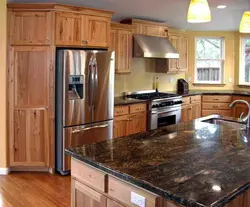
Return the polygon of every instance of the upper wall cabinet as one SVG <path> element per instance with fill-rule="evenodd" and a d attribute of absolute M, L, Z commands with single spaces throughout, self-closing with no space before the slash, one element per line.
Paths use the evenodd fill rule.
<path fill-rule="evenodd" d="M 188 70 L 188 37 L 186 34 L 182 33 L 170 33 L 168 38 L 172 44 L 176 49 L 179 54 L 179 59 L 160 59 L 156 60 L 156 68 L 157 72 L 179 73 L 180 73 L 189 71 Z"/>
<path fill-rule="evenodd" d="M 63 12 L 56 12 L 56 45 L 61 46 L 73 46 L 96 47 L 102 47 L 106 48 L 109 46 L 110 28 L 110 18 L 103 16 L 82 15 L 82 14 Z"/>
<path fill-rule="evenodd" d="M 10 38 L 9 40 L 11 45 L 50 45 L 51 41 L 51 30 L 52 32 L 51 23 L 52 19 L 51 18 L 51 12 L 43 12 L 39 11 L 35 12 L 28 12 L 18 11 L 16 12 L 10 12 L 9 15 L 9 27 L 10 33 L 9 31 Z"/>
<path fill-rule="evenodd" d="M 135 19 L 124 19 L 126 20 L 122 20 L 121 23 L 126 24 L 130 24 L 134 25 L 134 29 L 133 33 L 135 34 L 139 34 L 151 36 L 166 37 L 168 36 L 168 26 L 164 23 L 162 23 L 150 21 Z"/>
<path fill-rule="evenodd" d="M 132 27 L 129 25 L 124 25 L 117 23 L 112 23 L 111 27 L 111 31 L 110 38 L 111 39 L 110 44 L 110 49 L 114 51 L 115 51 L 115 72 L 118 73 L 127 73 L 131 72 L 132 51 Z"/>

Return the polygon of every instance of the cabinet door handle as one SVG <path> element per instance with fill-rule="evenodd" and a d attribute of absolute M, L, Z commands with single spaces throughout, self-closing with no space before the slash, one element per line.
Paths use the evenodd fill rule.
<path fill-rule="evenodd" d="M 214 98 L 213 100 L 220 100 L 218 98 Z"/>
<path fill-rule="evenodd" d="M 214 108 L 218 108 L 220 107 L 216 105 L 214 106 L 212 107 Z"/>

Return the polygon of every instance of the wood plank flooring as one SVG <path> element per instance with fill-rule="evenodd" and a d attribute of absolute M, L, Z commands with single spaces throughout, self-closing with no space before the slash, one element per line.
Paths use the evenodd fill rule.
<path fill-rule="evenodd" d="M 71 189 L 70 176 L 52 175 L 48 173 L 25 173 L 11 173 L 6 176 L 0 176 L 0 207 L 70 207 L 70 191 Z"/>

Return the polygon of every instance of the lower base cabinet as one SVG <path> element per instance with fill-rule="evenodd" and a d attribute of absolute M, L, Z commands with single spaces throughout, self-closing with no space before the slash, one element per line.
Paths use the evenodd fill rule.
<path fill-rule="evenodd" d="M 126 207 L 110 199 L 107 199 L 107 207 Z"/>
<path fill-rule="evenodd" d="M 106 197 L 90 188 L 79 182 L 73 178 L 72 179 L 71 186 L 72 189 L 71 194 L 72 192 L 71 199 L 71 206 L 74 207 L 107 207 L 107 199 Z"/>

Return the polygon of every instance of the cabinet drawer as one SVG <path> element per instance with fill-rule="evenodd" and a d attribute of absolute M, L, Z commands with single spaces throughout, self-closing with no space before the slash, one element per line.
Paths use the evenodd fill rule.
<path fill-rule="evenodd" d="M 183 104 L 182 102 L 182 105 L 189 104 L 190 104 L 190 97 L 183 97 L 182 100 Z"/>
<path fill-rule="evenodd" d="M 221 109 L 228 109 L 228 110 L 230 109 L 229 104 L 230 103 L 202 103 L 202 109 L 210 109 L 214 110 Z"/>
<path fill-rule="evenodd" d="M 137 206 L 132 203 L 131 202 L 131 193 L 133 192 L 141 196 L 145 197 L 146 201 L 146 203 L 145 207 L 154 207 L 159 206 L 158 201 L 159 203 L 160 197 L 156 195 L 151 193 L 144 190 L 131 185 L 124 182 L 111 176 L 109 176 L 109 182 L 108 193 L 111 197 L 115 198 L 125 204 L 132 207 L 133 207 Z"/>
<path fill-rule="evenodd" d="M 231 117 L 231 110 L 202 110 L 202 116 L 205 116 L 217 114 L 223 116 L 227 116 Z"/>
<path fill-rule="evenodd" d="M 129 114 L 129 106 L 116 106 L 114 109 L 114 116 L 117 116 Z"/>
<path fill-rule="evenodd" d="M 228 95 L 219 95 L 215 96 L 209 95 L 203 95 L 202 98 L 202 102 L 216 102 L 227 103 L 231 103 L 232 101 L 232 96 Z"/>
<path fill-rule="evenodd" d="M 142 112 L 146 111 L 146 104 L 132 104 L 134 105 L 130 105 L 130 113 L 135 113 Z"/>
<path fill-rule="evenodd" d="M 91 187 L 95 188 L 103 192 L 107 192 L 107 183 L 108 175 L 103 172 L 102 172 L 76 160 L 72 158 L 71 161 L 71 176 L 74 177 L 81 182 L 86 184 Z"/>
<path fill-rule="evenodd" d="M 199 95 L 197 96 L 191 96 L 191 103 L 197 103 L 201 102 L 201 96 Z"/>

